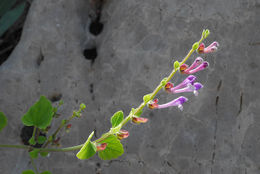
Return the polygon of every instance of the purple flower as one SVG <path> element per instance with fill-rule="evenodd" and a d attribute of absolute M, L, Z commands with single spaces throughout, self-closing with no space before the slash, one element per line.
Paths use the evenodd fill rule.
<path fill-rule="evenodd" d="M 196 77 L 192 75 L 189 76 L 181 83 L 175 87 L 174 86 L 172 83 L 168 82 L 165 86 L 165 90 L 169 93 L 178 93 L 189 92 L 193 92 L 197 97 L 198 93 L 198 90 L 202 88 L 203 86 L 202 84 L 197 82 L 195 83 L 194 83 L 196 79 Z"/>
<path fill-rule="evenodd" d="M 151 109 L 157 108 L 158 109 L 166 108 L 174 106 L 177 106 L 182 112 L 183 108 L 182 104 L 186 102 L 187 101 L 189 100 L 185 97 L 181 96 L 180 97 L 169 102 L 164 104 L 159 105 L 157 104 L 158 100 L 159 99 L 157 99 L 152 102 L 148 103 L 148 107 Z"/>
<path fill-rule="evenodd" d="M 197 72 L 203 70 L 209 66 L 209 63 L 205 61 L 200 57 L 197 57 L 191 66 L 189 66 L 186 64 L 182 64 L 180 67 L 180 72 L 183 74 L 192 74 Z"/>
<path fill-rule="evenodd" d="M 209 53 L 217 51 L 218 47 L 219 47 L 219 43 L 215 41 L 207 47 L 205 49 L 205 44 L 203 43 L 200 44 L 198 50 L 197 48 L 197 52 L 201 54 L 202 53 Z"/>
<path fill-rule="evenodd" d="M 189 92 L 193 92 L 196 97 L 198 94 L 198 90 L 202 88 L 204 86 L 200 83 L 196 82 L 197 83 L 191 84 L 191 83 L 187 85 L 187 87 L 175 90 L 172 91 L 172 93 L 178 93 Z"/>

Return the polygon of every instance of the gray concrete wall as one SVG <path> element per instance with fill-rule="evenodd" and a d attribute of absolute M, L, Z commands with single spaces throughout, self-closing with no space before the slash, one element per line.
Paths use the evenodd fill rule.
<path fill-rule="evenodd" d="M 19 137 L 22 126 L 20 119 L 29 107 L 42 95 L 51 96 L 60 92 L 65 103 L 61 110 L 62 117 L 66 117 L 83 102 L 87 104 L 87 109 L 82 118 L 73 120 L 72 131 L 61 139 L 63 147 L 83 143 L 91 132 L 95 129 L 98 137 L 110 127 L 109 119 L 112 114 L 121 109 L 127 114 L 132 107 L 138 106 L 142 100 L 142 96 L 152 91 L 161 79 L 171 71 L 173 58 L 180 60 L 188 51 L 193 43 L 199 39 L 202 29 L 209 28 L 212 32 L 205 44 L 216 40 L 221 44 L 218 53 L 203 56 L 210 64 L 210 68 L 197 74 L 198 80 L 205 85 L 197 98 L 190 94 L 184 94 L 189 98 L 189 102 L 184 105 L 184 111 L 180 112 L 176 108 L 152 111 L 145 109 L 144 116 L 149 118 L 149 122 L 141 126 L 128 125 L 124 128 L 130 131 L 130 137 L 123 142 L 125 149 L 125 154 L 116 160 L 108 161 L 102 161 L 97 157 L 82 161 L 77 159 L 74 152 L 64 153 L 52 153 L 50 158 L 37 158 L 37 165 L 40 171 L 49 170 L 55 174 L 93 174 L 199 174 L 260 174 L 260 168 L 260 80 L 259 76 L 260 56 L 260 0 L 254 0 L 200 0 L 196 1 L 188 0 L 120 0 L 107 0 L 103 8 L 101 20 L 105 26 L 102 33 L 96 37 L 89 33 L 88 28 L 90 21 L 88 17 L 89 5 L 85 0 L 68 1 L 64 0 L 34 0 L 28 15 L 20 42 L 8 60 L 0 66 L 0 109 L 8 116 L 9 125 L 0 133 L 0 142 L 16 144 L 21 142 Z M 0 174 L 19 174 L 23 170 L 31 167 L 28 154 L 22 150 L 8 150 L 0 149 Z M 82 53 L 85 48 L 96 44 L 98 51 L 98 57 L 92 65 L 90 61 L 85 59 Z M 162 102 L 169 101 L 177 96 L 160 93 L 159 97 Z M 173 82 L 177 83 L 185 77 L 178 75 Z M 196 57 L 194 54 L 189 63 Z M 90 90 L 92 83 L 94 91 Z M 38 62 L 43 57 L 43 61 Z"/>

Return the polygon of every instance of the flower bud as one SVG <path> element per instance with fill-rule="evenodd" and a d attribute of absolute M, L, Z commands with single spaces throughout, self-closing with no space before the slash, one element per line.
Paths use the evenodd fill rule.
<path fill-rule="evenodd" d="M 145 123 L 149 120 L 146 118 L 133 116 L 132 118 L 132 122 L 136 124 Z"/>
<path fill-rule="evenodd" d="M 127 138 L 129 136 L 129 132 L 125 130 L 123 130 L 121 129 L 117 134 L 117 138 L 120 140 Z"/>

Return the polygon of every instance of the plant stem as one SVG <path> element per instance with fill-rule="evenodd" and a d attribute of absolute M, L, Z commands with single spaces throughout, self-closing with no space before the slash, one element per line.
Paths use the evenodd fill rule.
<path fill-rule="evenodd" d="M 39 173 L 37 169 L 37 166 L 36 166 L 32 157 L 31 158 L 31 162 L 33 167 L 34 167 L 36 174 L 40 174 Z"/>
<path fill-rule="evenodd" d="M 65 123 L 63 122 L 61 122 L 60 126 L 57 128 L 55 132 L 51 135 L 53 140 L 57 137 L 56 136 L 61 129 L 65 126 L 65 124 L 69 123 L 75 116 L 73 113 L 72 117 L 71 115 L 68 120 L 67 119 Z M 52 139 L 51 141 L 48 137 L 48 141 L 43 145 L 43 148 L 47 147 L 50 142 L 51 144 Z"/>

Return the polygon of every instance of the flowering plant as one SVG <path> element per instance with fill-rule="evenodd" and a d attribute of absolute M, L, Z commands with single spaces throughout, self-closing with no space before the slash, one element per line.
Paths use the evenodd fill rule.
<path fill-rule="evenodd" d="M 159 100 L 154 96 L 162 89 L 169 94 L 177 94 L 189 92 L 193 92 L 197 97 L 198 91 L 204 88 L 202 84 L 196 81 L 196 77 L 194 74 L 205 69 L 209 66 L 209 62 L 202 60 L 204 59 L 198 56 L 190 66 L 185 63 L 192 54 L 197 51 L 198 54 L 210 53 L 216 51 L 219 45 L 216 41 L 206 47 L 202 41 L 207 38 L 210 33 L 208 29 L 202 31 L 201 39 L 197 42 L 194 43 L 191 49 L 186 56 L 181 62 L 177 61 L 174 62 L 173 69 L 169 76 L 164 78 L 154 90 L 153 92 L 144 96 L 143 101 L 137 108 L 133 108 L 126 118 L 122 110 L 117 112 L 110 118 L 111 126 L 109 131 L 105 133 L 99 138 L 93 141 L 92 138 L 94 134 L 94 130 L 89 136 L 84 144 L 74 146 L 65 148 L 48 148 L 49 145 L 60 147 L 60 138 L 58 135 L 59 131 L 64 129 L 67 133 L 72 126 L 69 122 L 74 118 L 81 117 L 82 112 L 86 109 L 85 104 L 81 104 L 79 109 L 76 111 L 67 119 L 62 120 L 59 127 L 55 130 L 53 134 L 48 134 L 52 120 L 59 116 L 58 111 L 59 107 L 64 103 L 60 101 L 58 107 L 53 107 L 50 102 L 46 97 L 42 96 L 40 98 L 28 111 L 22 118 L 22 123 L 26 126 L 32 126 L 33 130 L 32 135 L 28 141 L 28 145 L 12 145 L 0 144 L 0 147 L 14 148 L 27 149 L 31 158 L 32 164 L 34 164 L 34 159 L 38 157 L 39 153 L 42 156 L 47 156 L 51 152 L 65 152 L 78 150 L 76 155 L 78 159 L 83 160 L 87 159 L 93 156 L 97 153 L 102 160 L 110 160 L 119 157 L 124 153 L 124 149 L 121 143 L 123 139 L 128 138 L 130 134 L 127 130 L 122 129 L 129 121 L 136 125 L 147 122 L 148 118 L 141 117 L 143 110 L 146 106 L 150 109 L 160 109 L 177 106 L 181 110 L 183 110 L 183 106 L 188 100 L 188 98 L 181 96 L 164 104 L 158 104 Z M 179 72 L 183 76 L 189 75 L 179 84 L 175 85 L 170 82 L 175 74 Z M 0 131 L 7 124 L 7 120 L 4 114 L 0 111 Z M 28 174 L 39 173 L 36 166 L 34 165 L 34 171 L 30 170 L 24 171 L 23 174 Z M 50 174 L 49 170 L 41 173 L 42 174 Z"/>

